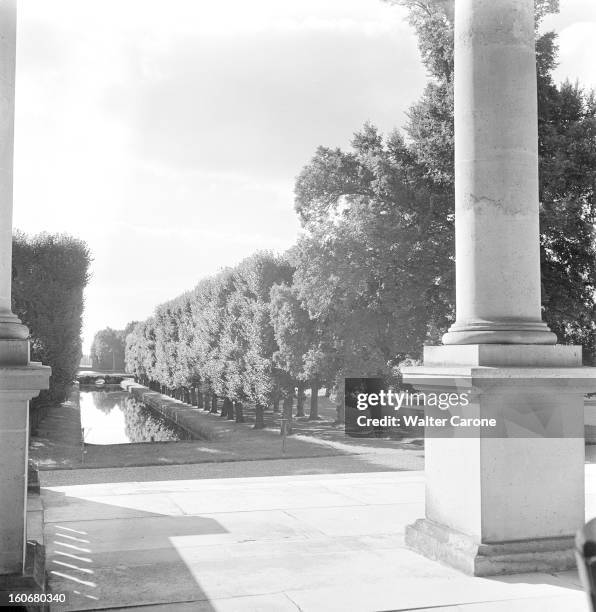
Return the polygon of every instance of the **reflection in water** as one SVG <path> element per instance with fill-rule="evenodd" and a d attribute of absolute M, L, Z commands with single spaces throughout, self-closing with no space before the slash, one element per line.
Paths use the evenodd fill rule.
<path fill-rule="evenodd" d="M 193 439 L 190 434 L 175 424 L 168 421 L 158 413 L 129 395 L 118 387 L 112 388 L 107 387 L 100 390 L 89 390 L 81 389 L 79 400 L 81 419 L 81 426 L 84 431 L 84 442 L 90 444 L 120 444 L 127 443 L 172 441 Z"/>

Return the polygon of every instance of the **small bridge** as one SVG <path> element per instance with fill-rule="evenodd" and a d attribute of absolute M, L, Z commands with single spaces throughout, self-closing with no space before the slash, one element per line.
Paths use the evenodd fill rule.
<path fill-rule="evenodd" d="M 106 384 L 118 384 L 124 380 L 132 377 L 124 372 L 116 370 L 94 370 L 90 368 L 81 367 L 76 373 L 75 380 L 81 384 L 95 384 L 99 379 L 104 380 Z"/>

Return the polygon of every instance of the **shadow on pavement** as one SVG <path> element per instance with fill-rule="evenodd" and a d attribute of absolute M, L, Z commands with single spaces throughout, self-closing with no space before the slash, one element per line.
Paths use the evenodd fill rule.
<path fill-rule="evenodd" d="M 41 490 L 47 519 L 44 527 L 49 583 L 52 593 L 68 593 L 68 603 L 57 608 L 61 610 L 80 610 L 135 605 L 142 605 L 179 602 L 196 602 L 196 610 L 207 611 L 213 610 L 208 597 L 179 554 L 176 545 L 176 538 L 201 537 L 227 532 L 216 520 L 199 516 L 172 515 L 145 511 L 133 505 L 142 506 L 141 500 L 130 497 L 131 507 L 70 496 L 46 488 Z M 120 503 L 128 496 L 117 496 Z"/>

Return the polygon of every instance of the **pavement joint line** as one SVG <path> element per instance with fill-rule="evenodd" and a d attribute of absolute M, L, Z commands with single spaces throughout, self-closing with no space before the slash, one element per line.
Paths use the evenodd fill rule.
<path fill-rule="evenodd" d="M 283 514 L 284 514 L 293 519 L 299 523 L 303 522 L 297 517 L 292 514 L 287 510 L 283 510 Z M 318 527 L 314 525 L 314 528 L 320 535 L 321 536 L 325 538 L 329 538 L 330 536 L 323 531 Z M 315 538 L 311 538 L 309 539 L 313 539 Z M 308 535 L 307 538 L 309 537 Z"/>
<path fill-rule="evenodd" d="M 108 609 L 117 612 L 122 609 L 123 611 L 136 608 L 147 608 L 155 606 L 165 606 L 169 604 L 182 604 L 199 602 L 198 603 L 217 601 L 207 598 L 201 599 L 196 598 L 165 602 L 163 601 L 157 601 L 146 603 L 138 603 L 127 606 L 121 606 L 113 607 L 115 606 L 94 608 L 84 608 L 85 612 L 106 612 Z"/>
<path fill-rule="evenodd" d="M 292 604 L 296 607 L 299 612 L 303 612 L 303 610 L 297 602 L 292 599 L 288 592 L 284 591 L 283 593 L 284 595 L 290 602 Z"/>
<path fill-rule="evenodd" d="M 181 512 L 183 516 L 188 516 L 187 514 L 181 506 L 173 499 L 171 497 L 168 493 L 165 496 L 174 506 L 176 508 Z M 159 493 L 160 499 L 163 495 L 163 493 Z"/>
<path fill-rule="evenodd" d="M 298 604 L 288 597 L 285 591 L 267 591 L 262 593 L 252 594 L 244 594 L 235 596 L 210 598 L 207 595 L 203 598 L 196 598 L 172 601 L 159 601 L 139 603 L 128 606 L 89 608 L 84 608 L 88 612 L 97 612 L 109 610 L 114 610 L 114 611 L 131 609 L 136 608 L 146 608 L 154 606 L 173 604 L 181 604 L 199 602 L 215 603 L 220 602 L 254 598 L 275 595 L 281 595 L 287 597 L 290 601 L 298 610 L 302 611 Z"/>

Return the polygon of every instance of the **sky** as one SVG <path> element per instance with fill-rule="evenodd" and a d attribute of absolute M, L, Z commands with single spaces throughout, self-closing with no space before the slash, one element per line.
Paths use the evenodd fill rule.
<path fill-rule="evenodd" d="M 15 150 L 14 225 L 26 233 L 65 232 L 85 240 L 93 253 L 90 282 L 85 292 L 84 351 L 88 353 L 94 333 L 103 327 L 123 328 L 128 321 L 148 318 L 157 305 L 193 287 L 198 280 L 261 249 L 285 250 L 294 243 L 300 230 L 293 206 L 293 181 L 319 145 L 347 147 L 354 132 L 369 120 L 385 132 L 404 126 L 407 108 L 420 96 L 427 78 L 403 9 L 375 0 L 150 0 L 19 0 Z M 547 18 L 543 27 L 559 32 L 560 62 L 555 77 L 577 79 L 585 86 L 596 87 L 596 0 L 561 0 L 561 14 Z"/>

